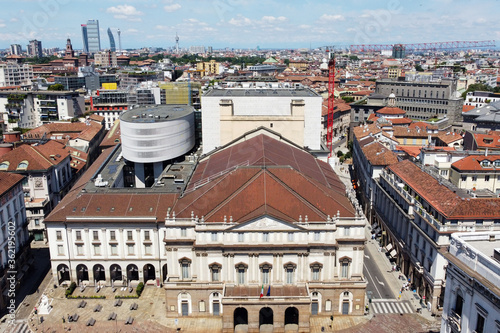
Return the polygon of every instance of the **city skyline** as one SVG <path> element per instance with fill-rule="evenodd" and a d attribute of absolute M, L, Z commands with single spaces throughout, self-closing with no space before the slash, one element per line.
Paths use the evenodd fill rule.
<path fill-rule="evenodd" d="M 279 0 L 269 1 L 225 0 L 202 1 L 196 0 L 179 1 L 169 0 L 160 1 L 116 0 L 101 1 L 35 0 L 22 0 L 5 4 L 3 8 L 4 16 L 0 18 L 0 48 L 6 49 L 12 44 L 20 44 L 25 48 L 29 40 L 36 39 L 41 40 L 45 48 L 58 47 L 63 48 L 69 36 L 77 49 L 83 49 L 80 25 L 91 19 L 100 20 L 100 35 L 104 37 L 109 26 L 114 34 L 120 28 L 124 50 L 152 46 L 166 48 L 175 47 L 176 31 L 179 36 L 181 49 L 196 45 L 238 48 L 304 48 L 328 45 L 371 44 L 434 42 L 461 40 L 491 40 L 500 38 L 500 24 L 495 20 L 498 13 L 498 0 L 471 1 L 425 0 L 413 3 L 407 3 L 400 0 L 374 1 L 356 0 L 344 4 L 332 3 L 325 0 L 293 2 Z M 102 48 L 110 48 L 107 40 L 102 43 Z"/>

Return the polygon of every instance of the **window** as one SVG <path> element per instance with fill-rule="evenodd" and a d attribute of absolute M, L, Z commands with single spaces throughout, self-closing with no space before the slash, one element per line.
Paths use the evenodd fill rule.
<path fill-rule="evenodd" d="M 440 173 L 441 176 L 447 176 L 448 174 L 448 170 L 441 170 Z"/>
<path fill-rule="evenodd" d="M 118 255 L 117 246 L 117 244 L 112 244 L 110 245 L 111 255 Z"/>
<path fill-rule="evenodd" d="M 323 266 L 322 264 L 318 262 L 315 262 L 310 265 L 311 271 L 311 279 L 314 281 L 319 281 L 320 279 L 320 272 Z"/>
<path fill-rule="evenodd" d="M 127 239 L 128 241 L 132 241 L 133 239 L 133 235 L 132 231 L 127 231 Z"/>
<path fill-rule="evenodd" d="M 489 175 L 485 175 L 485 181 L 488 182 L 489 182 L 490 178 L 490 176 Z"/>
<path fill-rule="evenodd" d="M 180 229 L 181 231 L 181 237 L 185 237 L 187 236 L 187 232 L 186 228 L 182 228 Z"/>
<path fill-rule="evenodd" d="M 83 245 L 79 244 L 76 246 L 77 250 L 77 255 L 81 255 L 85 254 L 83 252 Z"/>
<path fill-rule="evenodd" d="M 288 284 L 292 284 L 293 282 L 293 275 L 294 271 L 293 268 L 287 268 L 286 271 L 286 283 Z"/>
<path fill-rule="evenodd" d="M 217 240 L 217 232 L 212 232 L 211 235 L 211 240 L 214 242 L 218 241 Z"/>
<path fill-rule="evenodd" d="M 62 232 L 60 231 L 56 231 L 56 239 L 58 240 L 62 240 Z"/>
<path fill-rule="evenodd" d="M 115 241 L 116 239 L 116 232 L 114 231 L 110 231 L 110 240 Z"/>
<path fill-rule="evenodd" d="M 344 227 L 344 236 L 350 236 L 350 227 Z"/>
<path fill-rule="evenodd" d="M 288 232 L 288 240 L 289 242 L 293 242 L 294 240 L 294 233 L 292 232 Z"/>
<path fill-rule="evenodd" d="M 479 333 L 483 333 L 484 331 L 485 319 L 479 312 L 477 316 L 476 327 L 475 332 Z"/>
<path fill-rule="evenodd" d="M 133 244 L 129 244 L 128 247 L 128 255 L 134 255 L 134 246 Z"/>
<path fill-rule="evenodd" d="M 150 239 L 150 232 L 148 231 L 144 231 L 144 239 L 147 241 L 151 240 Z"/>
<path fill-rule="evenodd" d="M 99 244 L 95 244 L 93 245 L 94 251 L 94 255 L 98 256 L 101 255 L 101 248 Z"/>
<path fill-rule="evenodd" d="M 184 257 L 178 260 L 181 267 L 181 275 L 182 279 L 189 279 L 190 277 L 190 268 L 191 260 L 188 258 Z"/>
<path fill-rule="evenodd" d="M 238 283 L 240 284 L 244 284 L 245 282 L 245 269 L 243 268 L 239 268 L 238 271 Z"/>
<path fill-rule="evenodd" d="M 35 226 L 40 226 L 40 222 L 39 219 L 36 219 L 34 220 Z"/>
<path fill-rule="evenodd" d="M 320 239 L 320 233 L 321 232 L 317 231 L 315 232 L 314 233 L 314 241 L 319 241 Z"/>
<path fill-rule="evenodd" d="M 346 278 L 348 277 L 348 273 L 349 263 L 345 262 L 343 264 L 342 262 L 341 271 L 341 276 L 342 278 Z"/>
<path fill-rule="evenodd" d="M 235 265 L 237 276 L 237 280 L 238 284 L 242 285 L 245 284 L 245 276 L 248 265 L 244 263 L 240 263 L 236 265 Z"/>
<path fill-rule="evenodd" d="M 151 244 L 147 244 L 143 245 L 145 246 L 145 255 L 152 255 L 152 249 Z"/>
<path fill-rule="evenodd" d="M 352 261 L 352 259 L 348 257 L 344 257 L 339 259 L 339 262 L 341 266 L 341 270 L 340 274 L 341 278 L 348 278 L 349 276 L 349 270 L 350 264 Z"/>
<path fill-rule="evenodd" d="M 263 235 L 263 242 L 269 242 L 269 234 L 268 232 L 264 232 Z"/>
<path fill-rule="evenodd" d="M 244 233 L 238 233 L 238 242 L 244 242 Z"/>
<path fill-rule="evenodd" d="M 182 279 L 188 279 L 189 277 L 189 265 L 187 263 L 183 263 L 182 265 L 181 263 L 182 273 Z"/>
<path fill-rule="evenodd" d="M 58 245 L 57 247 L 58 251 L 58 255 L 64 255 L 64 249 L 63 245 Z"/>
<path fill-rule="evenodd" d="M 473 175 L 472 177 L 472 181 L 477 181 L 477 175 Z"/>
<path fill-rule="evenodd" d="M 209 265 L 209 267 L 211 274 L 211 280 L 212 282 L 216 282 L 220 281 L 220 271 L 222 266 L 221 265 L 217 263 L 212 263 L 214 264 Z"/>
<path fill-rule="evenodd" d="M 98 231 L 93 231 L 93 239 L 94 241 L 99 240 Z"/>

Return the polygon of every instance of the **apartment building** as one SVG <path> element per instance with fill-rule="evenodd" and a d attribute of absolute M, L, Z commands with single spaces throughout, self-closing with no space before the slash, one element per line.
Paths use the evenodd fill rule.
<path fill-rule="evenodd" d="M 9 62 L 0 64 L 0 87 L 4 87 L 25 86 L 31 84 L 31 80 L 33 79 L 33 69 L 31 65 L 25 64 L 21 65 L 13 62 Z"/>
<path fill-rule="evenodd" d="M 0 172 L 0 311 L 4 311 L 10 303 L 11 293 L 19 288 L 28 269 L 33 260 L 30 256 L 30 246 L 28 230 L 26 222 L 26 213 L 23 195 L 23 184 L 25 177 L 21 175 L 13 174 L 4 172 Z M 14 291 L 11 286 L 12 277 L 14 277 Z"/>

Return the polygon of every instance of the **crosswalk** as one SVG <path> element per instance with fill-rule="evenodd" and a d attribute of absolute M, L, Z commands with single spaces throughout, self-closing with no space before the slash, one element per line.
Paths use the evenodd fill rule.
<path fill-rule="evenodd" d="M 17 322 L 15 323 L 7 326 L 7 327 L 6 331 L 3 332 L 10 333 L 30 333 L 32 332 L 29 328 L 28 324 L 25 322 Z"/>
<path fill-rule="evenodd" d="M 387 299 L 381 300 L 373 299 L 371 305 L 372 310 L 374 314 L 393 313 L 398 313 L 409 314 L 414 312 L 411 305 L 409 301 L 405 300 L 401 301 L 396 299 Z"/>

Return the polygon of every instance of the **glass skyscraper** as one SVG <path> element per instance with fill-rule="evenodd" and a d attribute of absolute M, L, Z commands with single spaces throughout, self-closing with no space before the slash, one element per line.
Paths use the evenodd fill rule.
<path fill-rule="evenodd" d="M 110 51 L 115 52 L 116 50 L 115 40 L 112 32 L 110 28 L 108 28 L 107 32 L 108 34 L 110 46 Z"/>
<path fill-rule="evenodd" d="M 83 47 L 83 51 L 84 53 L 88 53 L 89 52 L 88 45 L 87 26 L 88 25 L 83 24 L 81 25 L 82 33 Z"/>
<path fill-rule="evenodd" d="M 100 40 L 99 21 L 97 20 L 88 20 L 86 30 L 87 34 L 88 52 L 92 54 L 95 53 L 99 52 L 101 48 L 100 44 Z"/>

